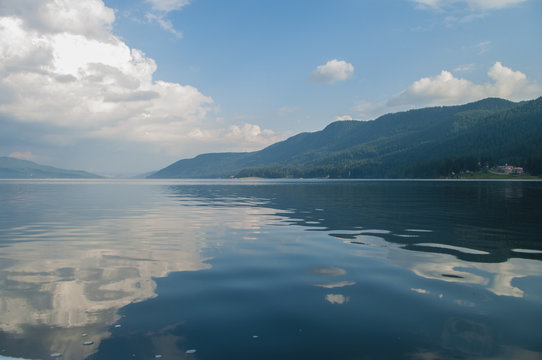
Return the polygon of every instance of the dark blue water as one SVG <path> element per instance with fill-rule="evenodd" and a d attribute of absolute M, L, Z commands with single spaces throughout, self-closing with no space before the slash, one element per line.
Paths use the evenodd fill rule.
<path fill-rule="evenodd" d="M 101 181 L 0 181 L 0 356 L 33 359 L 533 359 L 542 359 L 542 182 L 392 181 Z"/>

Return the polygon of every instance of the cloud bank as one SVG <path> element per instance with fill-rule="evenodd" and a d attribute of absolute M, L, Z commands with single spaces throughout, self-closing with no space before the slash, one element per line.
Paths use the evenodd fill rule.
<path fill-rule="evenodd" d="M 455 104 L 473 101 L 488 97 L 498 97 L 513 100 L 521 100 L 533 98 L 537 96 L 541 93 L 541 88 L 537 85 L 528 81 L 526 75 L 519 71 L 515 71 L 503 65 L 497 61 L 490 69 L 487 74 L 492 81 L 485 84 L 476 84 L 468 80 L 460 78 L 456 78 L 451 72 L 444 70 L 438 75 L 433 77 L 425 77 L 416 81 L 403 92 L 387 101 L 388 106 L 407 105 L 423 106 L 432 105 L 438 105 Z"/>
<path fill-rule="evenodd" d="M 213 99 L 192 86 L 152 79 L 157 67 L 155 61 L 139 50 L 131 48 L 111 32 L 116 14 L 100 0 L 47 0 L 39 2 L 39 6 L 32 0 L 6 0 L 0 8 L 0 117 L 19 123 L 36 124 L 45 130 L 41 139 L 61 143 L 63 139 L 98 139 L 112 141 L 145 142 L 180 153 L 187 149 L 193 149 L 195 144 L 210 142 L 232 149 L 247 148 L 269 144 L 277 139 L 277 134 L 250 124 L 235 125 L 229 128 L 216 128 L 216 123 L 208 121 L 208 113 L 214 110 Z M 152 0 L 153 7 L 163 11 L 174 10 L 186 5 L 188 1 Z"/>
<path fill-rule="evenodd" d="M 354 72 L 354 67 L 353 65 L 342 60 L 333 59 L 327 62 L 326 64 L 318 66 L 316 70 L 309 76 L 312 81 L 331 84 L 340 81 L 346 80 L 352 77 Z"/>
<path fill-rule="evenodd" d="M 421 107 L 443 105 L 455 105 L 474 101 L 489 97 L 497 97 L 515 101 L 528 100 L 542 95 L 542 88 L 537 84 L 529 80 L 525 74 L 520 71 L 514 70 L 505 66 L 500 62 L 496 62 L 487 73 L 490 80 L 483 84 L 477 84 L 466 79 L 457 77 L 447 70 L 443 70 L 440 74 L 430 77 L 424 77 L 412 83 L 407 89 L 383 102 L 378 103 L 360 102 L 354 108 L 357 119 L 370 120 L 386 113 Z"/>

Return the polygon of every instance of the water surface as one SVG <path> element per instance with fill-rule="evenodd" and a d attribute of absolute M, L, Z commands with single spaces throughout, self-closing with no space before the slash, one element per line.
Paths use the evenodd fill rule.
<path fill-rule="evenodd" d="M 0 181 L 0 356 L 48 359 L 150 359 L 542 359 L 542 182 L 458 181 L 244 181 Z"/>

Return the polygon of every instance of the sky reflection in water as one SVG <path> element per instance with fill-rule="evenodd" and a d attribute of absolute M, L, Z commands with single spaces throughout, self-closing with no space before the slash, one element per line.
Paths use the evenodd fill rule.
<path fill-rule="evenodd" d="M 542 318 L 542 244 L 540 240 L 542 212 L 542 183 L 530 182 L 267 181 L 95 182 L 5 181 L 0 183 L 1 216 L 0 221 L 0 355 L 45 359 L 58 352 L 66 359 L 164 358 L 336 358 L 484 358 L 542 358 L 542 337 L 538 326 Z"/>

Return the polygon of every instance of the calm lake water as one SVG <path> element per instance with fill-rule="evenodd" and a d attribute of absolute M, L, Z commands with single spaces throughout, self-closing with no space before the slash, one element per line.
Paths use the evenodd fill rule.
<path fill-rule="evenodd" d="M 542 182 L 392 181 L 102 181 L 0 181 L 0 356 L 33 359 L 505 359 L 542 359 Z"/>

